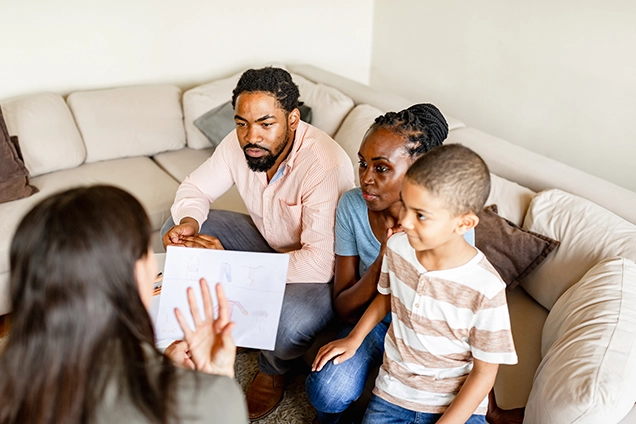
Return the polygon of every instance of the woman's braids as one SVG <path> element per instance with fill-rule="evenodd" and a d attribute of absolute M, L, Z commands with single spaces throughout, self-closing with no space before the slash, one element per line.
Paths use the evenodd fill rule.
<path fill-rule="evenodd" d="M 448 135 L 448 125 L 444 117 L 437 107 L 431 104 L 425 103 L 417 104 L 398 112 L 388 112 L 384 115 L 377 117 L 371 126 L 369 132 L 373 131 L 379 128 L 384 128 L 397 134 L 403 135 L 408 141 L 406 147 L 411 157 L 417 157 L 430 150 L 441 145 Z"/>

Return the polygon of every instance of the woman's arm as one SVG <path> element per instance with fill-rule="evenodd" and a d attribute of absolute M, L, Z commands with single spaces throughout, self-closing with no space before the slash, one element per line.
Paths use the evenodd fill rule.
<path fill-rule="evenodd" d="M 377 293 L 377 284 L 381 271 L 383 258 L 386 251 L 386 242 L 394 232 L 393 229 L 388 229 L 385 239 L 381 244 L 380 250 L 378 256 L 362 277 L 358 277 L 359 256 L 342 256 L 336 255 L 334 286 L 334 293 L 333 291 L 335 309 L 339 316 L 343 321 L 352 323 L 357 322 L 375 297 Z"/>

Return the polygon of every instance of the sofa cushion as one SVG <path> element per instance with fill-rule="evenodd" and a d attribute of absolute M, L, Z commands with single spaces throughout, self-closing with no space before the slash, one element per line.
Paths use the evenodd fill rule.
<path fill-rule="evenodd" d="M 209 158 L 213 152 L 213 148 L 197 150 L 195 149 L 186 148 L 177 151 L 165 152 L 155 156 L 153 158 L 161 167 L 180 183 L 193 171 Z M 217 209 L 228 210 L 237 212 L 247 214 L 247 209 L 236 187 L 234 186 L 211 204 L 211 209 Z"/>
<path fill-rule="evenodd" d="M 565 292 L 554 305 L 545 323 L 542 340 L 543 359 L 538 369 L 526 409 L 525 422 L 538 423 L 586 423 L 619 422 L 632 408 L 636 400 L 636 331 L 636 263 L 628 259 L 617 257 L 604 260 L 588 271 L 581 280 Z"/>
<path fill-rule="evenodd" d="M 518 358 L 518 363 L 514 365 L 500 365 L 495 385 L 496 394 L 498 406 L 504 409 L 511 409 L 525 406 L 532 387 L 533 378 L 541 359 L 541 336 L 544 324 L 548 311 L 539 304 L 520 287 L 514 290 L 506 292 L 507 301 L 513 338 Z"/>
<path fill-rule="evenodd" d="M 353 100 L 338 90 L 334 88 L 320 83 L 316 84 L 297 74 L 291 74 L 294 83 L 298 85 L 300 92 L 300 100 L 308 106 L 312 108 L 312 124 L 332 137 L 334 136 L 344 119 L 354 106 Z"/>
<path fill-rule="evenodd" d="M 10 137 L 3 116 L 1 106 L 0 108 L 0 162 L 2 165 L 0 168 L 0 203 L 2 203 L 27 197 L 39 190 L 28 183 L 28 171 L 25 166 L 21 156 L 17 137 Z"/>
<path fill-rule="evenodd" d="M 539 193 L 533 198 L 524 222 L 523 228 L 560 241 L 560 246 L 533 272 L 520 282 L 526 291 L 547 309 L 551 309 L 558 298 L 584 275 L 592 266 L 609 257 L 620 256 L 636 261 L 636 226 L 590 201 L 557 189 L 553 189 Z"/>
<path fill-rule="evenodd" d="M 509 289 L 513 289 L 521 279 L 528 275 L 558 246 L 559 242 L 542 235 L 525 230 L 497 214 L 497 205 L 491 205 L 483 209 L 479 216 L 480 220 L 475 229 L 475 246 L 482 251 L 506 283 Z"/>
<path fill-rule="evenodd" d="M 491 188 L 489 196 L 485 204 L 487 205 L 496 204 L 498 215 L 521 227 L 529 205 L 536 193 L 529 189 L 516 183 L 491 173 Z"/>
<path fill-rule="evenodd" d="M 384 114 L 381 110 L 366 104 L 362 104 L 354 107 L 345 118 L 340 127 L 334 136 L 334 138 L 346 152 L 351 159 L 356 171 L 359 160 L 357 155 L 363 138 L 369 128 L 377 117 Z M 358 172 L 355 172 L 355 185 L 359 186 L 359 177 Z"/>
<path fill-rule="evenodd" d="M 193 149 L 203 149 L 213 147 L 213 143 L 195 126 L 194 121 L 208 112 L 232 100 L 232 92 L 242 74 L 242 72 L 230 77 L 210 82 L 193 88 L 184 92 L 183 97 L 183 103 L 184 125 L 187 137 L 187 146 Z"/>
<path fill-rule="evenodd" d="M 72 93 L 67 100 L 85 142 L 87 155 L 86 162 L 92 162 L 136 156 L 149 156 L 160 152 L 179 149 L 185 146 L 185 135 L 181 105 L 181 91 L 178 87 L 170 85 L 152 85 L 120 88 Z"/>
<path fill-rule="evenodd" d="M 1 103 L 10 136 L 15 135 L 19 137 L 24 163 L 32 177 L 51 172 L 75 167 L 83 163 L 86 157 L 86 150 L 82 139 L 71 112 L 60 94 L 46 93 L 17 97 Z"/>
<path fill-rule="evenodd" d="M 0 238 L 0 273 L 9 271 L 9 246 L 14 232 L 23 216 L 39 201 L 56 192 L 83 185 L 102 184 L 110 184 L 123 188 L 138 198 L 146 210 L 150 218 L 153 230 L 159 230 L 169 216 L 169 211 L 179 184 L 149 158 L 145 157 L 135 157 L 87 164 L 71 169 L 48 174 L 33 178 L 33 182 L 41 191 L 29 197 L 9 203 L 0 204 L 0 232 L 6 236 Z"/>

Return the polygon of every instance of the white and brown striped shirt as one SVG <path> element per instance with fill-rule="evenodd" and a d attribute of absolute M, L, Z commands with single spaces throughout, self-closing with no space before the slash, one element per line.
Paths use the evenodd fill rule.
<path fill-rule="evenodd" d="M 296 131 L 292 148 L 287 158 L 280 166 L 283 175 L 269 183 L 264 172 L 250 171 L 234 130 L 221 142 L 209 159 L 187 177 L 178 190 L 171 210 L 174 221 L 178 223 L 183 217 L 193 217 L 201 225 L 207 218 L 210 204 L 235 184 L 257 228 L 271 247 L 281 253 L 289 253 L 290 257 L 287 279 L 288 283 L 319 282 L 328 282 L 332 279 L 335 259 L 334 242 L 335 210 L 340 196 L 354 186 L 352 162 L 345 152 L 334 140 L 321 130 L 301 121 Z"/>
<path fill-rule="evenodd" d="M 443 413 L 454 399 L 473 366 L 473 357 L 488 363 L 515 364 L 517 360 L 511 332 L 505 292 L 506 286 L 482 252 L 478 251 L 475 257 L 462 266 L 445 270 L 427 271 L 420 263 L 405 233 L 398 233 L 389 239 L 378 285 L 379 293 L 391 296 L 392 322 L 385 339 L 385 351 L 383 363 L 376 381 L 375 394 L 387 401 L 410 410 L 431 413 Z M 485 415 L 488 403 L 487 396 L 474 413 Z"/>

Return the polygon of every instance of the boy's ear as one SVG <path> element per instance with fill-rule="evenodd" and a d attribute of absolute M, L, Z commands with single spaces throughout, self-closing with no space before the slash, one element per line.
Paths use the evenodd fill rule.
<path fill-rule="evenodd" d="M 475 214 L 470 212 L 460 216 L 457 228 L 458 232 L 462 235 L 471 229 L 475 228 L 479 222 L 479 217 Z"/>

